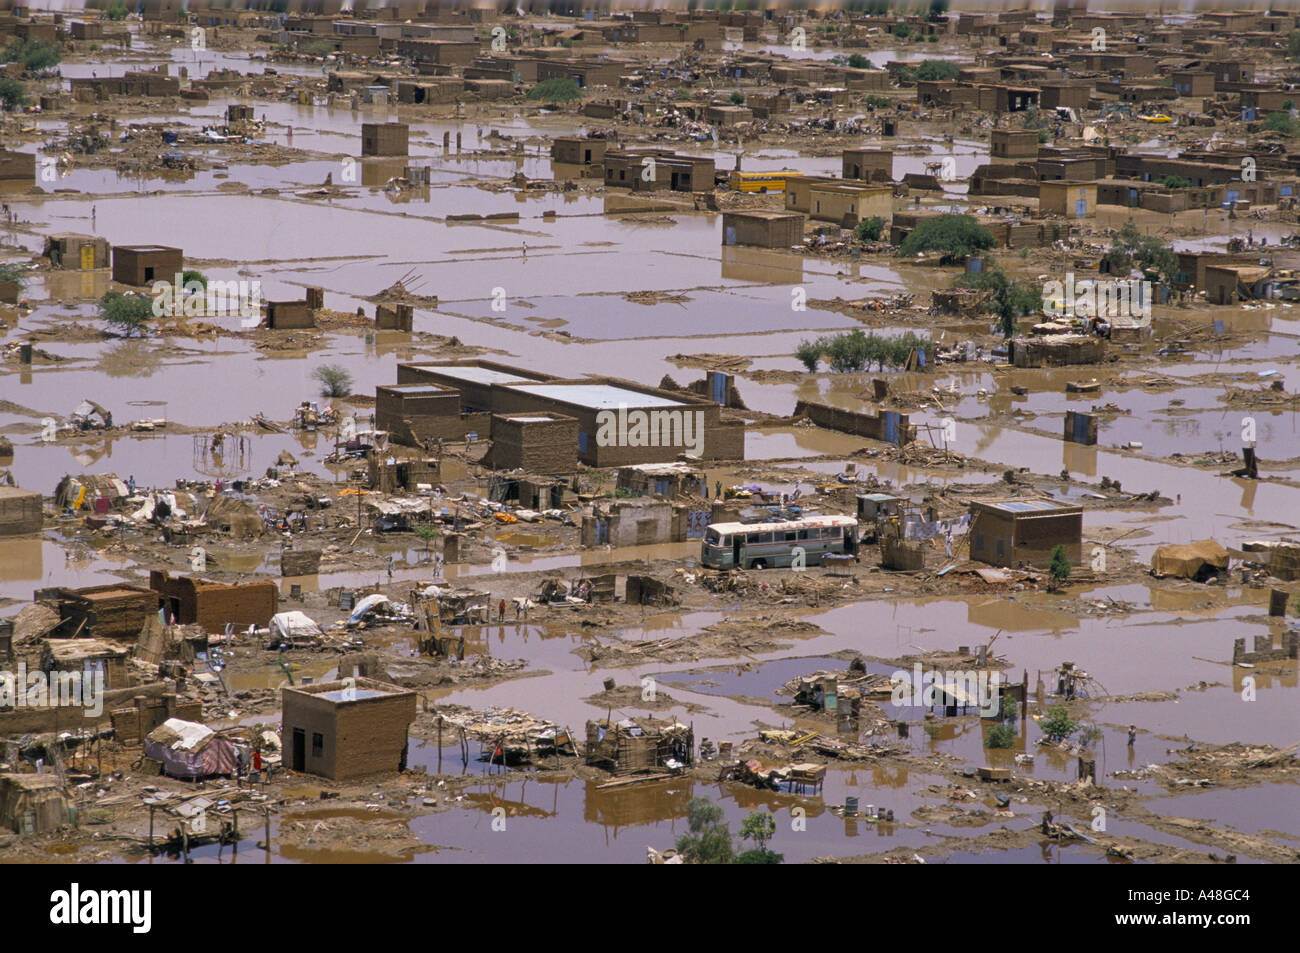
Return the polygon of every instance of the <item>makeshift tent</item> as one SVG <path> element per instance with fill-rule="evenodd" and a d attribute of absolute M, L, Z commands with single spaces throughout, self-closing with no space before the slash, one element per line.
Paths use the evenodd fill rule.
<path fill-rule="evenodd" d="M 360 621 L 369 613 L 389 603 L 388 597 L 381 594 L 372 594 L 365 597 L 358 602 L 348 620 L 352 624 Z"/>
<path fill-rule="evenodd" d="M 60 508 L 68 507 L 76 510 L 94 507 L 97 499 L 107 500 L 107 505 L 111 505 L 125 499 L 130 493 L 128 485 L 112 474 L 98 475 L 65 476 L 59 483 L 55 492 L 56 505 Z"/>
<path fill-rule="evenodd" d="M 210 525 L 227 530 L 235 537 L 244 538 L 262 535 L 265 530 L 264 522 L 257 508 L 248 502 L 226 494 L 218 494 L 210 502 L 204 515 L 204 520 Z"/>
<path fill-rule="evenodd" d="M 1152 558 L 1152 571 L 1157 576 L 1173 576 L 1181 578 L 1202 580 L 1228 568 L 1229 552 L 1212 538 L 1183 545 L 1167 545 L 1156 548 Z"/>
<path fill-rule="evenodd" d="M 291 640 L 321 638 L 323 633 L 319 626 L 308 616 L 300 611 L 288 611 L 274 615 L 271 619 L 269 625 L 272 640 L 278 637 Z"/>
<path fill-rule="evenodd" d="M 235 746 L 206 725 L 175 718 L 170 718 L 148 735 L 144 749 L 145 756 L 161 763 L 164 773 L 171 777 L 192 780 L 219 774 L 232 774 L 236 769 L 237 759 Z"/>

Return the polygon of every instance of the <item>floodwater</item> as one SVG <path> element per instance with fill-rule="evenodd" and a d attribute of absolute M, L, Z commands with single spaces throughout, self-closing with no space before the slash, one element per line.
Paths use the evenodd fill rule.
<path fill-rule="evenodd" d="M 701 376 L 692 358 L 707 353 L 751 358 L 751 371 L 801 371 L 793 351 L 804 339 L 861 325 L 855 318 L 794 301 L 883 297 L 926 288 L 940 276 L 905 266 L 799 257 L 782 251 L 722 247 L 720 214 L 609 212 L 599 192 L 519 189 L 511 178 L 551 179 L 543 136 L 587 132 L 582 117 L 415 120 L 411 124 L 411 163 L 430 166 L 430 188 L 397 193 L 382 188 L 407 162 L 362 161 L 357 182 L 342 175 L 359 153 L 361 124 L 405 115 L 395 107 L 258 104 L 265 140 L 302 150 L 294 161 L 259 166 L 217 149 L 202 150 L 207 168 L 185 176 L 75 169 L 42 193 L 8 196 L 19 222 L 3 231 L 11 245 L 39 253 L 45 234 L 92 230 L 115 244 L 175 244 L 212 279 L 259 281 L 267 299 L 300 298 L 306 286 L 323 287 L 326 307 L 351 312 L 397 280 L 440 304 L 415 311 L 415 329 L 492 350 L 491 358 L 565 376 L 612 374 L 656 385 L 665 374 L 684 384 Z M 776 689 L 796 674 L 844 666 L 837 653 L 883 658 L 992 643 L 1010 678 L 1053 686 L 1052 669 L 1069 659 L 1092 675 L 1099 771 L 1108 774 L 1166 761 L 1187 741 L 1291 744 L 1298 677 L 1294 663 L 1265 671 L 1231 667 L 1232 640 L 1281 634 L 1263 615 L 1264 591 L 1232 586 L 1193 591 L 1132 584 L 1078 590 L 1096 612 L 1064 611 L 1039 593 L 883 600 L 822 610 L 782 607 L 824 632 L 776 637 L 783 647 L 734 658 L 691 657 L 616 668 L 588 664 L 576 651 L 596 640 L 664 640 L 684 648 L 725 613 L 652 611 L 611 633 L 572 619 L 464 627 L 468 654 L 523 661 L 546 675 L 428 691 L 434 701 L 478 707 L 508 704 L 579 730 L 587 719 L 645 713 L 587 703 L 609 677 L 626 686 L 653 676 L 675 702 L 666 710 L 714 741 L 751 739 L 757 727 L 827 727 L 782 707 Z M 93 303 L 108 287 L 106 273 L 35 276 L 25 291 L 36 310 L 0 326 L 0 345 L 74 324 L 90 336 L 39 344 L 65 361 L 27 368 L 0 363 L 0 395 L 32 414 L 5 407 L 0 431 L 14 441 L 16 482 L 50 493 L 64 473 L 110 473 L 167 488 L 178 479 L 259 477 L 287 449 L 307 471 L 335 481 L 324 435 L 248 432 L 212 453 L 211 431 L 259 413 L 286 422 L 301 401 L 319 399 L 311 373 L 326 360 L 348 369 L 359 394 L 395 380 L 399 361 L 437 359 L 433 346 L 398 335 L 314 333 L 291 351 L 259 351 L 243 338 L 99 340 Z M 1012 749 L 986 750 L 979 715 L 930 718 L 882 699 L 889 721 L 908 723 L 908 735 L 870 736 L 926 758 L 934 769 L 832 767 L 820 797 L 687 780 L 605 789 L 592 781 L 542 781 L 525 769 L 489 774 L 477 760 L 464 769 L 476 779 L 444 813 L 412 819 L 401 809 L 325 808 L 314 816 L 404 823 L 424 847 L 401 860 L 453 862 L 552 860 L 639 862 L 683 833 L 688 799 L 707 795 L 722 805 L 734 832 L 750 809 L 771 812 L 779 823 L 772 847 L 793 861 L 926 845 L 998 829 L 1031 830 L 1037 813 L 960 801 L 987 814 L 973 827 L 918 821 L 912 812 L 945 802 L 920 791 L 955 781 L 950 760 L 1012 766 L 1033 779 L 1071 780 L 1073 753 L 1041 746 L 1033 719 L 1020 721 Z M 886 376 L 897 391 L 938 391 L 944 408 L 912 412 L 913 424 L 956 418 L 954 450 L 980 460 L 1093 482 L 1104 476 L 1178 501 L 1159 510 L 1089 510 L 1084 533 L 1118 525 L 1142 530 L 1126 543 L 1144 560 L 1159 543 L 1286 536 L 1299 530 L 1300 487 L 1235 480 L 1150 458 L 1238 447 L 1241 413 L 1224 409 L 1219 386 L 1150 394 L 1135 386 L 1147 367 L 1095 396 L 1064 393 L 1085 371 L 993 372 L 982 366 L 927 375 L 895 372 L 736 380 L 749 409 L 786 417 L 803 398 L 855 409 L 870 403 L 871 377 Z M 1218 309 L 1202 318 L 1260 334 L 1230 347 L 1201 342 L 1156 370 L 1175 379 L 1213 371 L 1300 388 L 1298 312 L 1285 306 Z M 858 454 L 866 440 L 808 428 L 764 424 L 746 429 L 746 461 L 835 477 L 847 467 L 901 484 L 992 483 L 1000 473 L 916 470 Z M 38 587 L 95 585 L 144 568 L 126 556 L 47 538 L 0 541 L 0 614 L 12 615 Z M 1296 836 L 1296 785 L 1158 797 L 1152 810 Z M 651 559 L 692 560 L 699 543 L 550 553 L 546 538 L 521 528 L 494 537 L 510 549 L 509 570 L 559 573 Z M 105 404 L 119 420 L 163 414 L 177 430 L 46 444 L 39 436 L 43 416 L 66 417 L 83 397 Z M 157 52 L 145 44 L 129 68 L 163 63 L 196 76 L 214 69 L 320 75 L 320 64 L 276 64 L 229 53 Z M 894 156 L 896 178 L 951 153 L 960 179 L 988 158 L 982 142 L 929 138 Z M 1077 846 L 1037 845 L 1017 850 L 949 853 L 951 861 L 1101 863 L 1105 857 Z M 771 146 L 743 154 L 743 169 L 838 174 L 840 159 Z M 254 849 L 247 838 L 239 863 L 392 860 L 378 850 Z M 1262 457 L 1300 457 L 1294 412 L 1255 411 Z M 1060 441 L 1063 413 L 1112 402 L 1095 448 Z M 416 540 L 366 537 L 361 546 L 401 557 L 394 582 L 428 579 Z M 222 118 L 230 97 L 147 118 L 189 135 Z M 381 582 L 381 572 L 348 570 L 280 582 L 313 591 Z M 892 824 L 840 817 L 831 808 L 849 797 L 897 812 Z M 1111 829 L 1171 846 L 1205 850 L 1121 815 Z M 263 671 L 230 676 L 233 690 L 277 687 L 287 676 L 272 663 Z M 413 743 L 412 764 L 457 769 L 457 751 Z M 262 556 L 213 551 L 222 571 L 274 571 Z M 490 565 L 447 566 L 449 581 L 491 589 Z M 899 58 L 949 58 L 929 45 L 868 52 L 874 66 Z M 701 142 L 681 147 L 733 168 L 736 150 Z M 335 663 L 323 657 L 292 669 L 294 679 L 327 679 Z M 64 77 L 118 74 L 126 65 L 67 64 Z M 782 54 L 823 60 L 838 51 L 766 47 Z M 1220 237 L 1179 241 L 1179 248 L 1221 248 Z M 963 337 L 958 324 L 930 331 L 945 342 Z M 506 830 L 493 830 L 495 807 L 506 808 Z M 806 812 L 807 830 L 790 825 L 794 807 Z M 763 487 L 790 493 L 793 474 Z M 410 638 L 388 638 L 393 652 L 410 651 Z M 1141 729 L 1133 749 L 1124 744 L 1128 723 Z M 1123 781 L 1145 794 L 1160 793 L 1151 782 Z M 890 334 L 912 329 L 905 319 L 891 319 Z M 625 297 L 632 292 L 658 293 L 648 304 Z M 1031 384 L 1025 397 L 1010 394 L 1011 382 Z M 518 218 L 450 220 L 505 213 Z M 1255 228 L 1273 243 L 1280 229 Z M 954 183 L 945 202 L 964 200 Z"/>

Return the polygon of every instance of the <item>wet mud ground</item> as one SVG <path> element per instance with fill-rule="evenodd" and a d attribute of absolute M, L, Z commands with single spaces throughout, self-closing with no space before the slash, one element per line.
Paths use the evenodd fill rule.
<path fill-rule="evenodd" d="M 398 362 L 482 356 L 567 376 L 598 372 L 656 385 L 666 374 L 685 384 L 723 357 L 734 368 L 748 426 L 744 462 L 705 466 L 707 482 L 805 490 L 846 470 L 957 512 L 964 498 L 1031 491 L 1085 504 L 1084 540 L 1108 545 L 1109 567 L 1082 571 L 1058 593 L 1033 580 L 997 585 L 935 573 L 947 562 L 939 548 L 919 574 L 885 572 L 871 546 L 850 573 L 763 571 L 742 592 L 707 592 L 692 575 L 699 544 L 582 550 L 575 529 L 552 523 L 480 530 L 465 561 L 447 566 L 446 578 L 508 599 L 533 593 L 543 579 L 597 571 L 649 572 L 677 587 L 680 607 L 535 608 L 528 619 L 468 627 L 465 664 L 418 660 L 409 625 L 353 633 L 427 705 L 412 728 L 410 772 L 347 785 L 301 776 L 276 779 L 251 801 L 239 849 L 197 848 L 200 863 L 638 861 L 686 831 L 686 802 L 701 795 L 721 803 L 734 832 L 751 809 L 777 816 L 773 847 L 791 861 L 1036 863 L 1293 862 L 1300 857 L 1300 766 L 1268 755 L 1298 742 L 1296 661 L 1233 667 L 1233 639 L 1280 638 L 1288 622 L 1267 616 L 1268 588 L 1298 585 L 1230 576 L 1210 585 L 1150 577 L 1150 553 L 1161 543 L 1295 538 L 1300 517 L 1300 312 L 1290 306 L 1156 308 L 1152 334 L 1105 365 L 1021 371 L 983 362 L 885 376 L 916 424 L 954 418 L 956 463 L 900 462 L 885 444 L 787 423 L 797 399 L 861 407 L 875 374 L 807 374 L 791 354 L 802 339 L 857 327 L 927 330 L 946 341 L 993 341 L 987 320 L 932 319 L 919 310 L 871 314 L 818 304 L 792 312 L 791 287 L 819 303 L 926 292 L 956 274 L 875 254 L 851 260 L 720 246 L 720 214 L 704 211 L 606 214 L 606 191 L 591 179 L 568 191 L 515 186 L 513 176 L 550 183 L 549 137 L 596 127 L 596 122 L 518 104 L 453 108 L 299 105 L 269 97 L 256 103 L 275 162 L 242 161 L 238 149 L 194 147 L 200 168 L 188 177 L 75 165 L 52 186 L 5 196 L 18 219 L 2 228 L 10 258 L 38 255 L 48 233 L 90 231 L 117 243 L 176 244 L 211 279 L 259 279 L 266 299 L 300 298 L 306 286 L 324 287 L 327 308 L 346 316 L 398 281 L 439 304 L 416 309 L 414 335 L 339 323 L 303 332 L 244 330 L 230 317 L 122 340 L 96 319 L 95 300 L 112 286 L 107 272 L 33 272 L 23 293 L 31 308 L 4 312 L 0 346 L 34 340 L 36 363 L 0 362 L 0 432 L 16 447 L 8 467 L 18 484 L 51 494 L 64 473 L 115 473 L 144 487 L 260 477 L 285 450 L 299 459 L 303 487 L 335 496 L 356 464 L 327 464 L 332 435 L 288 428 L 299 402 L 318 398 L 311 373 L 324 362 L 346 367 L 360 396 L 394 380 Z M 986 721 L 886 707 L 848 733 L 779 692 L 790 678 L 862 660 L 875 674 L 982 643 L 1015 681 L 1026 672 L 1031 687 L 1068 659 L 1094 679 L 1069 710 L 1096 728 L 1097 786 L 1076 784 L 1077 749 L 1040 745 L 1037 719 L 1061 699 L 1030 700 L 1011 749 L 985 748 Z M 435 737 L 438 709 L 508 706 L 574 729 L 595 718 L 674 714 L 701 736 L 772 764 L 824 759 L 829 771 L 820 795 L 767 791 L 717 779 L 721 761 L 704 762 L 669 781 L 602 789 L 610 776 L 572 760 L 504 770 Z M 40 536 L 0 540 L 0 615 L 17 615 L 38 588 L 146 579 L 151 567 L 187 572 L 186 552 L 144 526 L 105 531 L 60 516 Z M 331 589 L 405 592 L 432 573 L 415 535 L 357 533 L 346 499 L 338 499 L 297 543 L 327 547 L 319 576 L 279 579 L 285 604 L 332 623 Z M 0 860 L 165 863 L 179 858 L 144 853 L 143 785 L 193 791 L 181 782 L 132 776 L 137 750 L 119 749 L 114 776 L 79 791 L 85 822 L 72 834 L 0 837 Z M 361 121 L 409 121 L 413 156 L 431 165 L 431 187 L 397 195 L 367 183 L 321 186 L 358 155 Z M 250 644 L 233 650 L 228 694 L 206 689 L 205 717 L 211 724 L 277 724 L 282 657 Z M 278 578 L 279 539 L 206 539 L 212 579 Z M 44 417 L 65 418 L 83 397 L 111 407 L 118 421 L 165 416 L 166 428 L 41 438 Z M 838 170 L 838 146 L 796 139 L 749 148 L 746 169 Z M 135 103 L 117 121 L 193 128 L 219 121 L 232 98 L 215 95 L 207 105 Z M 790 729 L 880 746 L 873 757 L 837 759 L 758 740 L 763 729 Z M 443 475 L 448 494 L 486 490 L 477 448 L 449 447 Z M 295 676 L 327 679 L 358 645 L 286 653 Z M 1231 478 L 1243 415 L 1257 420 L 1261 480 Z M 1095 407 L 1104 415 L 1096 448 L 1061 442 L 1064 412 Z M 1240 225 L 1198 216 L 1171 229 L 1174 239 L 1224 244 Z M 183 50 L 138 43 L 133 65 L 196 65 Z M 42 117 L 22 148 L 31 152 L 89 110 Z M 266 64 L 237 51 L 209 53 L 199 65 L 259 73 Z M 1028 277 L 1060 270 L 1060 257 L 1035 250 L 1007 265 Z M 964 176 L 988 155 L 973 128 L 953 146 Z M 1046 838 L 1038 825 L 1047 810 L 1090 838 Z M 895 813 L 893 822 L 843 816 L 848 797 Z M 282 63 L 278 83 L 319 76 L 319 65 Z M 939 152 L 946 129 L 917 124 L 924 150 Z M 984 782 L 971 773 L 980 766 L 1011 768 L 1011 782 Z M 116 66 L 102 60 L 65 63 L 65 77 Z M 925 153 L 900 155 L 894 174 L 922 170 Z M 922 204 L 970 208 L 961 188 Z M 505 212 L 518 221 L 451 221 L 448 216 Z M 261 805 L 273 805 L 270 849 L 262 849 Z M 219 426 L 240 437 L 214 455 L 210 438 Z M 1099 394 L 1066 394 L 1065 383 L 1094 378 Z M 707 143 L 677 142 L 673 147 L 730 159 Z M 249 422 L 259 413 L 287 429 L 273 434 Z M 510 556 L 503 573 L 490 565 L 496 547 Z M 444 131 L 462 147 L 442 152 Z"/>

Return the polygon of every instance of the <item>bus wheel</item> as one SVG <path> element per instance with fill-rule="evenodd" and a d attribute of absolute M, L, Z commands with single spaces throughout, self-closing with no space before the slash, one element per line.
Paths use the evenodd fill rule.
<path fill-rule="evenodd" d="M 766 569 L 766 564 L 764 560 L 755 560 L 751 565 L 751 569 L 761 570 Z"/>

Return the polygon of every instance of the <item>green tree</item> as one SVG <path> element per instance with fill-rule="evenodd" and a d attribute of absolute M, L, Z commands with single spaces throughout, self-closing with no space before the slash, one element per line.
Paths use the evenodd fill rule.
<path fill-rule="evenodd" d="M 885 222 L 881 217 L 873 217 L 864 221 L 859 222 L 854 231 L 855 237 L 860 241 L 878 241 L 882 235 Z"/>
<path fill-rule="evenodd" d="M 150 318 L 154 316 L 153 307 L 153 299 L 140 295 L 128 295 L 110 291 L 101 298 L 98 306 L 101 319 L 116 327 L 127 337 L 144 330 Z"/>
<path fill-rule="evenodd" d="M 1056 545 L 1051 554 L 1048 570 L 1054 584 L 1059 587 L 1068 579 L 1071 569 L 1071 565 L 1063 545 Z"/>
<path fill-rule="evenodd" d="M 573 79 L 556 77 L 539 82 L 528 91 L 527 96 L 528 100 L 539 101 L 550 104 L 561 104 L 582 99 L 582 94 L 577 84 Z"/>
<path fill-rule="evenodd" d="M 187 269 L 182 272 L 182 285 L 187 286 L 193 283 L 197 283 L 206 291 L 208 284 L 208 280 L 205 275 L 198 271 L 191 269 Z"/>
<path fill-rule="evenodd" d="M 714 804 L 706 798 L 692 798 L 688 805 L 688 832 L 677 839 L 676 848 L 688 864 L 728 864 L 732 862 L 734 852 L 728 825 L 723 821 L 724 813 L 721 807 Z"/>
<path fill-rule="evenodd" d="M 756 847 L 742 852 L 736 856 L 734 862 L 738 864 L 780 864 L 784 856 L 769 849 L 767 845 L 776 831 L 776 821 L 766 812 L 755 810 L 750 813 L 742 823 L 741 836 L 742 841 L 754 841 Z"/>
<path fill-rule="evenodd" d="M 9 43 L 0 54 L 0 60 L 6 63 L 19 62 L 27 71 L 38 73 L 53 68 L 61 61 L 61 52 L 59 47 L 46 41 L 34 39 L 16 38 Z"/>
<path fill-rule="evenodd" d="M 2 77 L 0 81 L 0 101 L 5 111 L 12 111 L 21 107 L 27 103 L 27 98 L 25 88 L 21 82 L 10 77 Z"/>
<path fill-rule="evenodd" d="M 739 106 L 744 104 L 745 100 L 744 94 L 738 91 L 733 91 L 730 95 L 729 99 L 732 104 Z"/>
<path fill-rule="evenodd" d="M 957 286 L 992 292 L 987 304 L 988 310 L 999 318 L 999 326 L 1004 337 L 1013 337 L 1016 329 L 1016 319 L 1025 315 L 1035 313 L 1041 308 L 1042 298 L 1040 289 L 1033 285 L 1011 279 L 992 258 L 987 258 L 978 272 L 968 272 L 958 277 L 953 284 Z"/>
<path fill-rule="evenodd" d="M 1171 174 L 1166 176 L 1160 180 L 1160 184 L 1165 187 L 1171 189 L 1181 189 L 1190 187 L 1192 184 L 1191 180 L 1181 176 Z"/>
<path fill-rule="evenodd" d="M 901 73 L 901 78 L 908 82 L 925 81 L 945 81 L 955 79 L 960 72 L 960 68 L 955 62 L 944 60 L 924 60 L 921 65 L 915 68 L 904 68 Z"/>
<path fill-rule="evenodd" d="M 994 241 L 992 233 L 968 214 L 943 214 L 923 221 L 914 228 L 899 247 L 899 256 L 910 257 L 925 251 L 943 251 L 945 261 L 966 257 L 976 251 L 992 248 Z"/>
<path fill-rule="evenodd" d="M 866 97 L 864 101 L 865 106 L 872 109 L 887 109 L 892 105 L 892 101 L 888 97 L 876 94 L 871 94 Z"/>
<path fill-rule="evenodd" d="M 344 368 L 339 365 L 328 364 L 317 367 L 313 372 L 312 377 L 321 384 L 321 396 L 335 398 L 348 396 L 351 392 L 353 380 L 351 374 Z"/>
<path fill-rule="evenodd" d="M 1290 118 L 1289 112 L 1276 111 L 1268 114 L 1263 121 L 1262 128 L 1267 131 L 1274 132 L 1290 137 L 1300 134 L 1300 124 Z"/>
<path fill-rule="evenodd" d="M 847 64 L 850 68 L 857 69 L 866 69 L 870 68 L 870 60 L 865 56 L 859 53 L 855 53 L 848 56 Z"/>
<path fill-rule="evenodd" d="M 113 0 L 106 9 L 104 15 L 108 19 L 114 21 L 119 21 L 124 19 L 128 16 L 129 12 L 124 0 Z"/>
<path fill-rule="evenodd" d="M 425 554 L 427 558 L 430 555 L 432 542 L 439 536 L 439 528 L 431 524 L 417 524 L 414 528 L 415 534 L 425 542 Z"/>
<path fill-rule="evenodd" d="M 1135 265 L 1140 269 L 1154 271 L 1167 283 L 1172 283 L 1179 272 L 1178 255 L 1159 237 L 1142 235 L 1130 219 L 1113 235 L 1112 244 L 1102 259 L 1104 270 L 1111 274 L 1126 275 Z"/>
<path fill-rule="evenodd" d="M 816 372 L 818 364 L 823 354 L 823 339 L 814 340 L 801 342 L 795 353 L 796 358 L 803 364 L 810 373 Z"/>

